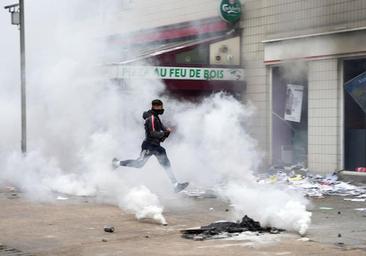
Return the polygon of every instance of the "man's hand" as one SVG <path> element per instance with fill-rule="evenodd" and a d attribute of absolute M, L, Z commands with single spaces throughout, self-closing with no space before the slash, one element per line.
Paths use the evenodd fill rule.
<path fill-rule="evenodd" d="M 167 129 L 168 130 L 164 131 L 164 137 L 166 137 L 166 138 L 170 135 L 171 131 Z"/>
<path fill-rule="evenodd" d="M 170 134 L 172 130 L 169 128 L 167 128 L 164 132 L 164 139 L 163 137 L 164 141 L 167 137 L 169 137 Z"/>

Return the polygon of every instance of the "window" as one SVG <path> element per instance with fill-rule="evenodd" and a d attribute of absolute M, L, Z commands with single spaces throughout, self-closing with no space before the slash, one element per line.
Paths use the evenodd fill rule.
<path fill-rule="evenodd" d="M 202 65 L 204 64 L 208 64 L 209 52 L 207 47 L 197 47 L 191 50 L 176 54 L 176 63 L 179 64 L 198 64 Z"/>

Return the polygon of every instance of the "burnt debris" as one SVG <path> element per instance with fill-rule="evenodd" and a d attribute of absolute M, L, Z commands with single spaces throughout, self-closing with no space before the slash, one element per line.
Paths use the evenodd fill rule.
<path fill-rule="evenodd" d="M 115 230 L 114 226 L 110 225 L 105 225 L 104 227 L 104 231 L 108 233 L 113 233 Z"/>
<path fill-rule="evenodd" d="M 183 238 L 195 240 L 202 240 L 223 238 L 230 237 L 240 234 L 240 233 L 250 231 L 250 232 L 267 233 L 276 234 L 285 230 L 269 227 L 262 227 L 259 222 L 253 220 L 246 215 L 245 215 L 241 222 L 237 222 L 221 221 L 210 224 L 206 226 L 202 226 L 201 228 L 193 229 L 182 230 L 181 232 Z"/>

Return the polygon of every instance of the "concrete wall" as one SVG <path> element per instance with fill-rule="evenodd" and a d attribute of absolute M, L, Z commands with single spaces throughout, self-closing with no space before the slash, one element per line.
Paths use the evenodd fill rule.
<path fill-rule="evenodd" d="M 265 39 L 265 11 L 264 7 L 266 1 L 262 0 L 253 0 L 249 1 L 245 1 L 243 8 L 243 16 L 240 25 L 243 31 L 242 38 L 242 63 L 245 69 L 246 75 L 247 89 L 245 98 L 255 105 L 257 112 L 253 120 L 252 134 L 258 141 L 258 145 L 261 150 L 265 151 L 269 151 L 269 135 L 268 130 L 271 115 L 269 113 L 270 106 L 269 103 L 270 101 L 269 86 L 267 82 L 267 69 L 263 62 L 264 58 L 264 49 L 262 41 Z"/>
<path fill-rule="evenodd" d="M 240 36 L 221 41 L 216 43 L 210 44 L 210 65 L 240 65 L 241 59 L 240 45 L 241 41 Z M 229 50 L 226 52 L 222 52 L 222 48 L 225 46 Z M 220 56 L 219 60 L 215 57 Z"/>
<path fill-rule="evenodd" d="M 308 150 L 309 152 L 308 157 L 309 169 L 319 172 L 329 172 L 341 168 L 341 144 L 339 139 L 343 130 L 340 124 L 341 112 L 340 105 L 342 92 L 339 80 L 338 61 L 336 58 L 327 60 L 313 61 L 309 62 L 309 82 L 308 137 Z"/>
<path fill-rule="evenodd" d="M 285 37 L 326 32 L 366 26 L 366 1 L 362 0 L 268 0 L 264 2 L 264 10 L 266 29 L 265 27 L 266 39 Z"/>
<path fill-rule="evenodd" d="M 179 0 L 175 1 L 169 0 L 124 0 L 123 7 L 121 10 L 116 10 L 117 14 L 117 19 L 108 21 L 114 29 L 115 33 L 124 33 L 130 31 L 135 31 L 141 29 L 151 28 L 178 23 L 203 19 L 218 16 L 218 0 Z M 109 13 L 112 10 L 108 10 Z"/>

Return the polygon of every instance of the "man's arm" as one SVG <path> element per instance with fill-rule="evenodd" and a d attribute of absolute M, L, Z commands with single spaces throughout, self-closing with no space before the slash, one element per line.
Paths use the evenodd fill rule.
<path fill-rule="evenodd" d="M 166 128 L 162 122 L 160 121 L 162 129 L 164 132 L 164 136 L 161 140 L 162 142 L 167 138 L 168 138 L 172 130 L 170 128 Z"/>

